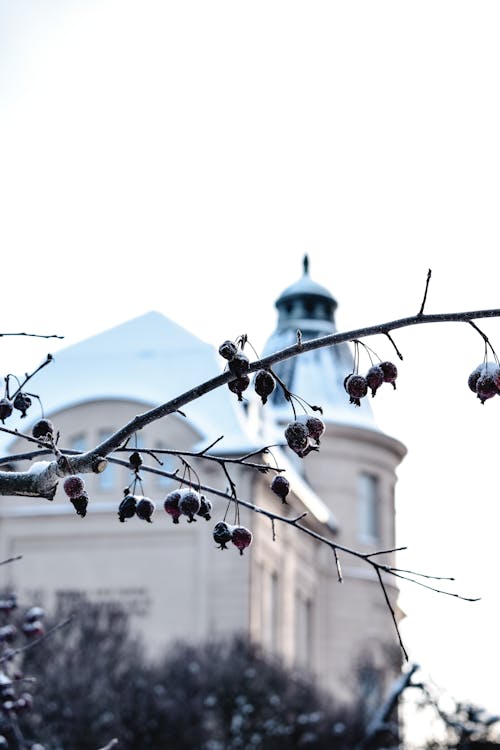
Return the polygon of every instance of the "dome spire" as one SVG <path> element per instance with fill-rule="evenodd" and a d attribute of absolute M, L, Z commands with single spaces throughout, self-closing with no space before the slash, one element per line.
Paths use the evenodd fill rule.
<path fill-rule="evenodd" d="M 309 259 L 308 254 L 305 254 L 303 258 L 303 264 L 304 276 L 308 276 L 309 274 Z"/>
<path fill-rule="evenodd" d="M 302 258 L 303 274 L 298 281 L 285 289 L 276 302 L 279 315 L 278 327 L 281 329 L 291 327 L 294 331 L 299 327 L 306 336 L 308 331 L 315 332 L 318 336 L 320 331 L 325 332 L 335 331 L 334 314 L 337 304 L 329 290 L 312 280 L 309 274 L 310 262 L 307 252 Z"/>

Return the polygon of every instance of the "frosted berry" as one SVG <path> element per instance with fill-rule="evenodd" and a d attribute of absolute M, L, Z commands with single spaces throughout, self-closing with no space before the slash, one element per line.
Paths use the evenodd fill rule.
<path fill-rule="evenodd" d="M 17 633 L 17 628 L 12 624 L 8 624 L 0 628 L 0 642 L 11 643 L 15 640 Z"/>
<path fill-rule="evenodd" d="M 229 359 L 228 365 L 230 372 L 237 377 L 240 377 L 248 372 L 249 368 L 249 360 L 247 356 L 242 352 L 238 352 L 230 361 Z"/>
<path fill-rule="evenodd" d="M 72 475 L 67 477 L 64 482 L 63 487 L 64 491 L 68 497 L 73 498 L 77 497 L 82 494 L 85 489 L 85 485 L 84 481 L 81 477 Z"/>
<path fill-rule="evenodd" d="M 33 425 L 32 432 L 33 437 L 37 439 L 43 438 L 52 437 L 54 433 L 54 425 L 50 420 L 46 419 L 41 419 Z"/>
<path fill-rule="evenodd" d="M 136 511 L 137 503 L 137 499 L 134 495 L 126 493 L 119 506 L 118 513 L 119 521 L 123 523 L 126 519 L 131 518 L 135 515 Z"/>
<path fill-rule="evenodd" d="M 200 499 L 200 508 L 197 515 L 203 518 L 208 521 L 211 519 L 212 506 L 212 502 L 206 498 L 202 495 Z"/>
<path fill-rule="evenodd" d="M 275 387 L 275 379 L 269 371 L 265 370 L 259 370 L 256 374 L 254 380 L 254 390 L 261 398 L 263 404 L 267 403 L 267 398 L 271 395 Z"/>
<path fill-rule="evenodd" d="M 252 532 L 245 527 L 241 526 L 237 526 L 233 528 L 231 541 L 239 550 L 241 555 L 243 554 L 243 550 L 247 548 L 251 544 L 252 540 Z"/>
<path fill-rule="evenodd" d="M 181 498 L 181 494 L 179 490 L 174 490 L 167 495 L 164 501 L 164 508 L 165 512 L 171 516 L 174 524 L 178 524 L 181 511 L 179 508 L 179 501 Z"/>
<path fill-rule="evenodd" d="M 483 405 L 486 400 L 498 394 L 498 389 L 496 385 L 495 379 L 491 370 L 489 371 L 485 369 L 482 375 L 477 379 L 476 388 L 477 395 Z"/>
<path fill-rule="evenodd" d="M 195 489 L 190 488 L 186 489 L 180 490 L 179 509 L 183 515 L 188 516 L 188 522 L 190 523 L 196 520 L 194 517 L 199 511 L 201 504 L 201 496 Z"/>
<path fill-rule="evenodd" d="M 143 462 L 140 453 L 136 451 L 135 451 L 130 454 L 129 459 L 129 464 L 131 468 L 135 471 L 138 471 L 141 466 Z"/>
<path fill-rule="evenodd" d="M 3 424 L 5 420 L 12 414 L 13 409 L 13 405 L 11 401 L 6 398 L 2 398 L 4 399 L 0 399 L 0 419 Z"/>
<path fill-rule="evenodd" d="M 213 530 L 213 538 L 215 542 L 219 545 L 219 549 L 227 549 L 227 543 L 232 540 L 233 532 L 233 527 L 225 522 L 218 522 L 215 526 Z"/>
<path fill-rule="evenodd" d="M 231 340 L 225 340 L 220 346 L 218 351 L 221 356 L 227 360 L 233 359 L 238 353 L 238 349 L 236 345 Z"/>
<path fill-rule="evenodd" d="M 294 451 L 297 455 L 302 456 L 304 450 L 308 447 L 309 435 L 308 430 L 305 424 L 301 422 L 296 421 L 288 424 L 285 430 L 285 438 L 290 449 Z"/>
<path fill-rule="evenodd" d="M 384 371 L 380 365 L 373 365 L 368 371 L 365 377 L 368 387 L 371 389 L 372 397 L 374 397 L 379 387 L 383 384 L 384 380 Z"/>
<path fill-rule="evenodd" d="M 352 373 L 345 378 L 344 385 L 345 389 L 350 397 L 350 403 L 360 407 L 360 399 L 366 396 L 368 389 L 368 385 L 366 379 L 360 375 Z"/>
<path fill-rule="evenodd" d="M 243 401 L 242 394 L 248 387 L 250 383 L 250 379 L 247 375 L 243 375 L 228 382 L 228 388 L 234 393 L 238 395 L 238 401 Z"/>
<path fill-rule="evenodd" d="M 75 497 L 71 497 L 70 500 L 77 514 L 82 517 L 82 518 L 86 516 L 88 503 L 88 495 L 84 490 L 81 494 Z"/>
<path fill-rule="evenodd" d="M 13 611 L 13 610 L 17 608 L 17 600 L 15 596 L 9 596 L 9 597 L 0 601 L 0 612 L 9 613 Z"/>
<path fill-rule="evenodd" d="M 21 627 L 23 632 L 26 637 L 31 638 L 39 637 L 44 635 L 45 630 L 43 625 L 41 621 L 35 620 L 34 622 L 24 623 Z"/>
<path fill-rule="evenodd" d="M 288 494 L 290 489 L 290 485 L 288 479 L 281 474 L 277 474 L 274 478 L 271 484 L 271 490 L 277 495 L 281 498 L 283 503 L 286 503 L 286 499 L 285 499 Z"/>
<path fill-rule="evenodd" d="M 37 620 L 41 620 L 45 616 L 45 612 L 40 606 L 34 606 L 27 610 L 24 616 L 24 622 L 33 622 Z"/>
<path fill-rule="evenodd" d="M 32 402 L 31 398 L 27 395 L 21 392 L 19 392 L 15 397 L 13 403 L 14 409 L 21 411 L 21 418 L 28 416 L 26 413 L 28 408 L 31 406 Z"/>
<path fill-rule="evenodd" d="M 483 373 L 485 367 L 485 363 L 483 362 L 474 369 L 468 378 L 468 386 L 473 393 L 477 393 L 477 382 Z"/>
<path fill-rule="evenodd" d="M 155 505 L 153 501 L 146 497 L 138 498 L 136 509 L 136 513 L 137 517 L 150 523 L 152 522 L 151 517 L 153 514 L 155 509 Z"/>
<path fill-rule="evenodd" d="M 323 421 L 319 418 L 314 416 L 309 416 L 306 421 L 305 424 L 308 431 L 309 438 L 313 441 L 318 445 L 320 444 L 320 438 L 325 431 L 325 425 Z"/>
<path fill-rule="evenodd" d="M 398 373 L 397 367 L 392 362 L 388 361 L 384 361 L 379 364 L 384 374 L 384 382 L 392 383 L 394 390 L 396 387 L 395 380 L 396 380 Z"/>

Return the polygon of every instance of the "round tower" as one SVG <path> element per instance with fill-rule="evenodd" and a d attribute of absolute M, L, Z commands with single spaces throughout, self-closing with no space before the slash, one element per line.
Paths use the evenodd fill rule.
<path fill-rule="evenodd" d="M 353 371 L 353 358 L 348 343 L 344 344 L 308 352 L 276 365 L 275 369 L 290 391 L 310 403 L 321 406 L 326 427 L 319 451 L 311 453 L 303 460 L 291 453 L 291 458 L 305 480 L 332 512 L 339 526 L 333 538 L 340 544 L 363 553 L 394 549 L 395 545 L 395 505 L 396 469 L 406 452 L 405 445 L 385 434 L 377 427 L 368 398 L 362 399 L 359 407 L 351 404 L 343 386 L 345 377 Z M 399 666 L 400 654 L 391 615 L 375 572 L 363 561 L 352 555 L 340 553 L 343 583 L 338 583 L 338 574 L 331 550 L 322 544 L 317 625 L 316 639 L 319 659 L 325 666 L 327 687 L 349 701 L 357 693 L 375 703 Z M 334 313 L 338 304 L 329 290 L 311 279 L 307 255 L 303 262 L 303 274 L 298 281 L 285 289 L 276 301 L 279 323 L 265 346 L 265 355 L 294 344 L 299 329 L 304 340 L 336 332 Z M 281 390 L 277 387 L 270 402 L 274 418 L 281 427 L 293 419 L 293 413 Z M 386 585 L 393 608 L 397 611 L 397 589 L 394 578 L 388 578 Z M 377 559 L 394 565 L 394 555 L 389 553 Z"/>

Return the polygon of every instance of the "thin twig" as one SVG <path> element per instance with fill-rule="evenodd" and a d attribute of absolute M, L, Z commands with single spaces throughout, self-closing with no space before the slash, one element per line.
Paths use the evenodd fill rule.
<path fill-rule="evenodd" d="M 342 573 L 339 556 L 338 557 L 338 552 L 336 547 L 333 548 L 333 549 L 336 566 L 337 570 L 338 578 L 338 582 L 341 583 L 343 582 L 343 578 Z"/>
<path fill-rule="evenodd" d="M 22 336 L 33 337 L 44 338 L 48 339 L 49 338 L 64 339 L 64 336 L 54 334 L 48 335 L 35 334 L 31 333 L 21 332 L 16 333 L 0 333 L 0 337 L 9 336 Z"/>
<path fill-rule="evenodd" d="M 19 556 L 9 558 L 5 560 L 1 561 L 0 560 L 0 565 L 3 565 L 11 563 L 19 560 L 22 559 L 23 556 L 21 555 L 17 555 Z"/>
<path fill-rule="evenodd" d="M 71 623 L 74 618 L 74 614 L 65 620 L 57 624 L 48 630 L 42 635 L 35 639 L 34 639 L 23 646 L 9 651 L 7 655 L 0 657 L 0 665 L 6 661 L 10 661 L 19 654 L 31 649 L 49 637 L 55 632 Z"/>
<path fill-rule="evenodd" d="M 423 314 L 428 292 L 429 284 L 431 277 L 432 273 L 431 269 L 429 269 L 427 275 L 425 289 L 423 298 L 420 310 L 418 314 L 419 316 Z"/>
<path fill-rule="evenodd" d="M 388 331 L 384 331 L 385 334 L 390 341 L 394 348 L 396 352 L 396 353 L 400 360 L 403 360 L 403 356 L 401 352 L 399 350 L 395 342 Z"/>
<path fill-rule="evenodd" d="M 386 603 L 390 611 L 391 615 L 397 635 L 398 639 L 406 661 L 410 661 L 409 660 L 408 654 L 404 646 L 400 632 L 397 620 L 394 609 L 392 605 L 382 578 L 380 570 L 378 566 L 375 566 L 376 573 L 386 601 Z"/>

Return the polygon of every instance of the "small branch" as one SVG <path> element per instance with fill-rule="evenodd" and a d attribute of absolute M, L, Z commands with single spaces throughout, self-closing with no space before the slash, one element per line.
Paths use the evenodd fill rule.
<path fill-rule="evenodd" d="M 396 617 L 395 612 L 391 603 L 384 583 L 381 574 L 380 569 L 377 565 L 375 568 L 378 579 L 383 592 L 384 597 L 387 605 L 390 611 L 399 642 L 401 648 L 406 661 L 410 661 L 409 660 L 408 654 L 404 646 L 400 632 Z"/>
<path fill-rule="evenodd" d="M 11 397 L 13 400 L 17 394 L 22 390 L 28 381 L 42 369 L 53 361 L 53 356 L 49 353 L 43 363 L 36 368 L 31 374 L 26 374 L 24 380 L 13 393 Z"/>
<path fill-rule="evenodd" d="M 395 342 L 388 331 L 384 331 L 385 334 L 390 341 L 394 348 L 396 352 L 396 353 L 400 360 L 403 360 L 403 356 L 399 350 Z"/>
<path fill-rule="evenodd" d="M 432 273 L 431 269 L 429 269 L 427 275 L 425 289 L 423 298 L 420 310 L 418 314 L 419 316 L 423 315 L 425 304 L 426 302 L 429 285 Z"/>
<path fill-rule="evenodd" d="M 37 334 L 22 332 L 16 333 L 0 333 L 0 337 L 9 336 L 19 336 L 36 337 L 49 339 L 48 338 L 64 339 L 64 336 L 52 334 L 53 335 L 45 335 Z"/>
<path fill-rule="evenodd" d="M 11 563 L 19 560 L 22 559 L 23 556 L 21 555 L 17 555 L 19 556 L 9 558 L 5 560 L 1 561 L 0 560 L 0 565 L 10 564 Z"/>
<path fill-rule="evenodd" d="M 367 554 L 365 557 L 370 558 L 374 556 L 385 554 L 389 554 L 394 553 L 400 551 L 404 551 L 408 549 L 405 545 L 403 547 L 387 549 L 388 550 L 382 550 Z M 409 572 L 411 571 L 406 571 Z"/>
<path fill-rule="evenodd" d="M 496 362 L 498 363 L 498 358 L 496 353 L 488 337 L 473 321 L 469 320 L 468 322 L 480 335 L 482 337 L 485 344 L 485 359 L 487 354 L 487 348 L 489 347 Z"/>

